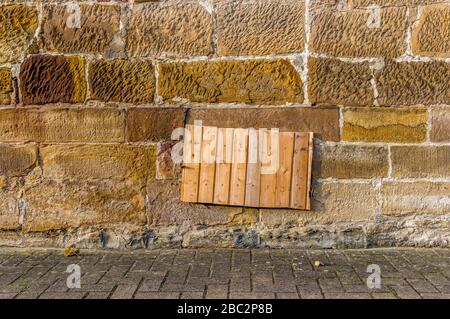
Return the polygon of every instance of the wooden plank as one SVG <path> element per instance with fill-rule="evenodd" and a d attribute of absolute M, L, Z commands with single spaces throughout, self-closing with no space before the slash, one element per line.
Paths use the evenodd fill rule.
<path fill-rule="evenodd" d="M 313 154 L 314 134 L 313 132 L 307 134 L 310 136 L 308 137 L 309 141 L 309 145 L 308 150 L 309 154 L 308 155 L 308 170 L 306 178 L 307 178 L 306 202 L 305 209 L 310 211 L 311 207 L 310 194 L 311 188 L 312 170 Z"/>
<path fill-rule="evenodd" d="M 183 160 L 182 179 L 181 196 L 181 200 L 185 202 L 197 202 L 198 200 L 199 179 L 200 167 L 200 157 L 202 133 L 202 127 L 195 125 L 187 125 L 185 131 L 184 141 Z"/>
<path fill-rule="evenodd" d="M 254 129 L 249 129 L 249 140 L 248 151 L 247 172 L 246 182 L 245 199 L 245 206 L 252 207 L 259 207 L 260 185 L 261 167 L 259 159 L 259 137 L 258 130 Z"/>
<path fill-rule="evenodd" d="M 293 161 L 293 174 L 292 179 L 291 202 L 291 208 L 298 209 L 308 209 L 308 202 L 309 192 L 308 188 L 309 180 L 308 176 L 309 172 L 310 146 L 310 133 L 295 133 L 295 141 Z"/>
<path fill-rule="evenodd" d="M 290 132 L 280 132 L 280 145 L 279 168 L 277 173 L 276 192 L 276 199 L 275 206 L 281 208 L 289 208 L 290 200 L 290 196 L 292 173 L 292 169 L 294 146 L 294 133 Z"/>
<path fill-rule="evenodd" d="M 215 175 L 214 198 L 213 203 L 216 204 L 226 205 L 229 204 L 230 178 L 231 180 L 231 167 L 233 151 L 233 141 L 234 129 L 230 128 L 219 128 L 217 133 L 216 170 Z"/>
<path fill-rule="evenodd" d="M 247 159 L 248 137 L 248 129 L 234 129 L 234 137 L 233 158 L 231 170 L 230 193 L 230 199 L 229 201 L 230 205 L 241 206 L 245 204 L 246 173 L 247 167 Z"/>
<path fill-rule="evenodd" d="M 272 208 L 275 207 L 276 199 L 276 191 L 277 173 L 279 166 L 279 132 L 275 130 L 268 131 L 263 129 L 259 131 L 260 143 L 260 156 L 261 166 L 260 189 L 260 207 Z"/>
<path fill-rule="evenodd" d="M 214 195 L 215 166 L 216 158 L 217 127 L 203 127 L 203 136 L 201 150 L 200 177 L 198 202 L 203 203 L 213 203 Z"/>

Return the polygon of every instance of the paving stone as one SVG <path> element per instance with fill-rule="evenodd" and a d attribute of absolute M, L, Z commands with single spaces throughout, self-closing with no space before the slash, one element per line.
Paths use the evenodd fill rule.
<path fill-rule="evenodd" d="M 184 250 L 164 251 L 148 256 L 149 259 L 158 263 L 163 271 L 144 270 L 129 272 L 134 264 L 146 261 L 146 252 L 139 252 L 115 254 L 103 252 L 98 252 L 68 260 L 53 251 L 46 254 L 30 254 L 21 256 L 17 253 L 5 254 L 4 249 L 0 249 L 0 260 L 12 266 L 0 265 L 0 298 L 41 299 L 79 298 L 98 299 L 114 298 L 159 299 L 195 299 L 199 298 L 216 299 L 237 298 L 320 299 L 325 298 L 368 299 L 419 298 L 448 299 L 450 294 L 448 253 L 446 249 L 437 251 L 429 249 L 393 249 L 335 251 L 331 252 L 311 250 L 281 250 L 277 251 L 261 250 L 227 250 L 218 255 L 213 251 L 199 249 L 193 252 Z M 249 270 L 230 272 L 223 276 L 223 283 L 208 277 L 195 277 L 188 271 L 192 265 L 201 266 L 210 266 L 213 260 L 224 260 L 218 256 L 223 256 L 241 267 L 247 264 Z M 66 283 L 67 273 L 65 272 L 67 265 L 79 261 L 85 261 L 89 266 L 88 271 L 83 274 L 81 289 L 68 289 Z M 367 264 L 381 262 L 383 270 L 389 262 L 397 268 L 382 272 L 382 289 L 369 289 L 365 283 Z M 293 259 L 309 263 L 315 259 L 323 259 L 327 265 L 315 270 L 295 271 L 295 279 L 292 273 L 288 275 L 276 272 L 275 268 L 290 269 Z M 44 262 L 59 260 L 58 265 L 39 265 L 40 259 Z M 105 274 L 105 270 L 94 272 L 96 265 L 104 270 L 107 263 L 109 271 Z M 174 282 L 164 282 L 172 271 Z M 352 265 L 353 270 L 342 271 L 342 266 Z M 251 291 L 251 281 L 257 289 Z M 186 263 L 172 263 L 175 259 Z M 431 264 L 436 268 L 423 268 Z M 424 273 L 415 269 L 425 269 Z M 102 275 L 100 282 L 95 283 Z"/>

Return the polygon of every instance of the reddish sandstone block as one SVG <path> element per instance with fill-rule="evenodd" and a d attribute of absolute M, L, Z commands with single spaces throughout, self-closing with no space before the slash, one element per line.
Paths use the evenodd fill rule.
<path fill-rule="evenodd" d="M 116 109 L 92 109 L 88 108 L 78 109 L 24 109 L 17 108 L 13 109 L 6 109 L 0 110 L 0 141 L 9 142 L 31 141 L 42 142 L 124 142 L 124 135 L 125 117 L 124 112 Z"/>
<path fill-rule="evenodd" d="M 85 66 L 85 62 L 84 58 L 75 56 L 64 57 L 64 56 L 36 55 L 25 60 L 21 66 L 20 75 L 20 86 L 23 103 L 27 105 L 34 104 L 44 104 L 61 102 L 66 103 L 79 103 L 84 102 L 86 93 Z"/>

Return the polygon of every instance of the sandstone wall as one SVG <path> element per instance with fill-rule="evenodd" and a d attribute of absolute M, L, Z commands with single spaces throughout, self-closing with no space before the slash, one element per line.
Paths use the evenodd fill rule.
<path fill-rule="evenodd" d="M 0 244 L 15 246 L 63 246 L 75 243 L 82 247 L 129 248 L 148 247 L 232 247 L 255 246 L 286 247 L 450 246 L 450 2 L 437 0 L 290 0 L 78 1 L 79 6 L 63 1 L 26 1 L 0 0 Z M 200 118 L 204 124 L 225 127 L 276 127 L 292 131 L 312 131 L 316 132 L 313 174 L 313 211 L 266 210 L 185 204 L 179 201 L 180 168 L 171 161 L 172 130 Z"/>

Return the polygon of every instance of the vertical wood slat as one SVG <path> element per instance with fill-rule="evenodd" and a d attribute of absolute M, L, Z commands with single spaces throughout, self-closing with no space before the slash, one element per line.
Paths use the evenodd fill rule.
<path fill-rule="evenodd" d="M 201 140 L 202 138 L 202 126 L 186 125 L 184 140 L 183 163 L 181 197 L 182 201 L 187 202 L 197 202 L 198 200 L 199 181 L 200 165 Z"/>
<path fill-rule="evenodd" d="M 247 168 L 246 188 L 245 193 L 245 205 L 249 207 L 259 207 L 260 193 L 260 175 L 261 167 L 259 157 L 259 134 L 258 130 L 254 129 L 249 129 L 248 159 Z"/>
<path fill-rule="evenodd" d="M 283 208 L 289 208 L 290 201 L 292 170 L 294 146 L 294 133 L 288 132 L 282 132 L 279 136 L 279 168 L 277 173 L 276 190 L 276 199 L 275 206 Z"/>
<path fill-rule="evenodd" d="M 276 199 L 276 189 L 277 173 L 279 166 L 278 150 L 279 148 L 279 132 L 277 131 L 260 130 L 260 145 L 261 165 L 260 188 L 260 207 L 264 207 L 268 208 L 275 207 Z"/>
<path fill-rule="evenodd" d="M 233 141 L 234 129 L 230 128 L 219 128 L 217 134 L 217 149 L 215 177 L 214 196 L 213 203 L 225 205 L 229 204 L 229 197 L 231 174 L 231 166 L 233 150 Z"/>
<path fill-rule="evenodd" d="M 203 135 L 201 149 L 200 177 L 199 185 L 199 189 L 198 202 L 203 203 L 212 203 L 214 198 L 215 165 L 216 159 L 217 127 L 203 127 Z"/>
<path fill-rule="evenodd" d="M 310 194 L 311 186 L 312 170 L 313 154 L 314 134 L 315 133 L 306 133 L 308 134 L 309 142 L 308 153 L 309 151 L 308 165 L 308 169 L 306 177 L 307 179 L 306 200 L 306 204 L 304 209 L 309 210 L 311 209 L 311 198 Z"/>
<path fill-rule="evenodd" d="M 233 157 L 231 169 L 230 194 L 230 198 L 229 201 L 230 205 L 244 206 L 245 202 L 246 175 L 247 169 L 247 160 L 248 138 L 249 133 L 248 129 L 234 129 L 234 138 Z"/>
<path fill-rule="evenodd" d="M 310 182 L 311 166 L 310 164 L 312 156 L 312 134 L 308 133 L 295 133 L 295 141 L 293 161 L 293 171 L 291 193 L 291 208 L 300 209 L 310 209 L 309 196 Z"/>

